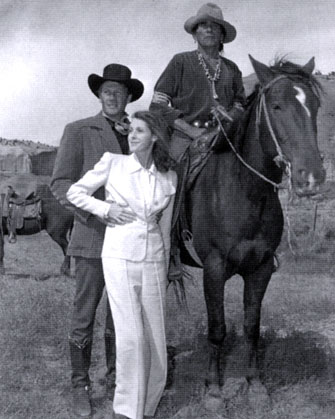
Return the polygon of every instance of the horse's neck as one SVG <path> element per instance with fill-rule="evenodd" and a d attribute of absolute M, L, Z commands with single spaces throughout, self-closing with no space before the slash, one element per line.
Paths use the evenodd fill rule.
<path fill-rule="evenodd" d="M 264 121 L 258 125 L 256 122 L 256 106 L 254 106 L 251 112 L 245 132 L 242 144 L 242 157 L 247 163 L 249 165 L 257 171 L 269 179 L 275 182 L 280 182 L 281 174 L 280 170 L 275 165 L 272 157 L 266 154 L 263 149 L 262 144 L 273 141 L 269 131 Z M 249 171 L 246 167 L 244 170 Z"/>

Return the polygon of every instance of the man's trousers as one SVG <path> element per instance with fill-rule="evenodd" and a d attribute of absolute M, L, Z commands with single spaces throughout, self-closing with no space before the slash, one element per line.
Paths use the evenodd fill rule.
<path fill-rule="evenodd" d="M 71 359 L 72 375 L 71 379 L 73 387 L 85 386 L 90 384 L 88 372 L 90 365 L 91 352 L 94 322 L 97 308 L 102 296 L 105 284 L 104 279 L 101 259 L 93 258 L 75 257 L 75 270 L 76 288 L 73 307 L 71 326 L 69 337 L 71 353 Z M 109 303 L 107 300 L 107 307 L 105 333 L 105 341 L 109 340 L 114 343 L 114 327 L 110 309 Z M 111 344 L 110 353 L 106 353 L 107 367 L 110 373 L 114 367 L 112 358 L 114 349 Z"/>

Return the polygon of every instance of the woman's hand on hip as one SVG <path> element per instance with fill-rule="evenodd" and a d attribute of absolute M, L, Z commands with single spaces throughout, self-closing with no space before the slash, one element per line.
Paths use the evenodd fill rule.
<path fill-rule="evenodd" d="M 110 203 L 110 207 L 108 212 L 107 214 L 106 221 L 113 224 L 117 225 L 121 225 L 133 222 L 137 219 L 136 215 L 127 204 L 120 204 L 116 203 L 112 202 L 114 203 Z"/>

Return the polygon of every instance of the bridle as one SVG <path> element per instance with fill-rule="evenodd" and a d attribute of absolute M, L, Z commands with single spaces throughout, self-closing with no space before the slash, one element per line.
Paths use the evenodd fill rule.
<path fill-rule="evenodd" d="M 270 82 L 260 89 L 259 100 L 256 110 L 256 126 L 259 128 L 262 111 L 264 114 L 266 123 L 277 152 L 277 154 L 273 159 L 278 166 L 284 163 L 284 170 L 288 177 L 288 183 L 289 197 L 285 205 L 285 214 L 288 228 L 287 229 L 288 236 L 287 236 L 289 247 L 293 255 L 295 255 L 292 245 L 291 238 L 291 230 L 288 209 L 289 203 L 291 202 L 293 194 L 291 163 L 290 162 L 283 153 L 272 126 L 266 103 L 265 93 L 271 87 L 280 80 L 289 77 L 282 75 L 280 75 L 271 80 Z M 238 152 L 228 137 L 219 118 L 216 117 L 221 130 L 230 147 L 238 159 L 251 171 L 266 182 L 271 184 L 277 190 L 286 188 L 268 178 L 249 165 Z"/>
<path fill-rule="evenodd" d="M 290 163 L 282 151 L 272 126 L 267 107 L 266 103 L 265 92 L 269 90 L 269 88 L 273 86 L 276 82 L 282 79 L 286 79 L 288 77 L 281 75 L 272 80 L 265 86 L 261 89 L 260 94 L 260 98 L 257 106 L 256 113 L 256 123 L 258 127 L 260 124 L 260 120 L 262 112 L 263 111 L 268 128 L 276 148 L 277 154 L 274 158 L 275 163 L 279 166 L 283 162 L 286 172 L 288 167 L 290 167 Z"/>
<path fill-rule="evenodd" d="M 281 75 L 271 80 L 268 84 L 261 88 L 259 95 L 259 100 L 257 105 L 256 114 L 256 123 L 259 127 L 262 111 L 265 117 L 266 123 L 277 152 L 277 154 L 273 159 L 278 166 L 284 163 L 284 170 L 288 177 L 289 181 L 289 189 L 292 190 L 292 178 L 291 165 L 290 161 L 286 158 L 281 148 L 274 131 L 272 126 L 267 107 L 265 95 L 266 91 L 276 83 L 280 80 L 288 78 L 287 76 Z M 266 182 L 271 184 L 276 190 L 284 188 L 281 185 L 273 181 L 262 174 L 254 168 L 248 164 L 238 152 L 227 135 L 218 116 L 216 116 L 220 128 L 222 132 L 230 147 L 238 159 L 251 171 Z"/>

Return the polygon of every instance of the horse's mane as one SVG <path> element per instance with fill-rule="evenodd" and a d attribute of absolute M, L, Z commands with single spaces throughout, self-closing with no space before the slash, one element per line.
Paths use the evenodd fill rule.
<path fill-rule="evenodd" d="M 301 66 L 288 60 L 284 57 L 278 57 L 274 59 L 274 63 L 270 67 L 271 71 L 277 76 L 284 75 L 292 81 L 298 81 L 304 84 L 311 89 L 320 101 L 323 90 L 321 83 L 314 75 L 308 72 Z M 261 85 L 257 83 L 254 88 L 254 89 L 248 96 L 246 100 L 245 109 L 244 113 L 237 126 L 235 134 L 234 143 L 237 150 L 241 151 L 244 141 L 245 132 L 251 117 L 253 109 L 257 105 L 261 90 Z M 220 147 L 218 147 L 217 152 L 221 152 L 222 151 Z"/>
<path fill-rule="evenodd" d="M 319 100 L 323 92 L 322 86 L 319 80 L 313 75 L 305 71 L 303 67 L 286 59 L 285 57 L 278 57 L 270 67 L 273 73 L 277 75 L 284 75 L 293 81 L 298 81 L 304 84 L 312 90 Z M 261 89 L 261 86 L 258 82 L 251 93 L 247 98 L 245 107 L 245 111 L 237 129 L 235 141 L 238 149 L 243 142 L 243 138 L 254 107 L 257 103 Z"/>
<path fill-rule="evenodd" d="M 288 60 L 284 57 L 279 57 L 274 60 L 273 65 L 269 67 L 273 72 L 279 75 L 284 75 L 293 81 L 297 80 L 304 84 L 312 89 L 319 99 L 323 91 L 322 85 L 319 81 L 314 75 L 307 72 L 304 67 L 292 62 Z"/>

